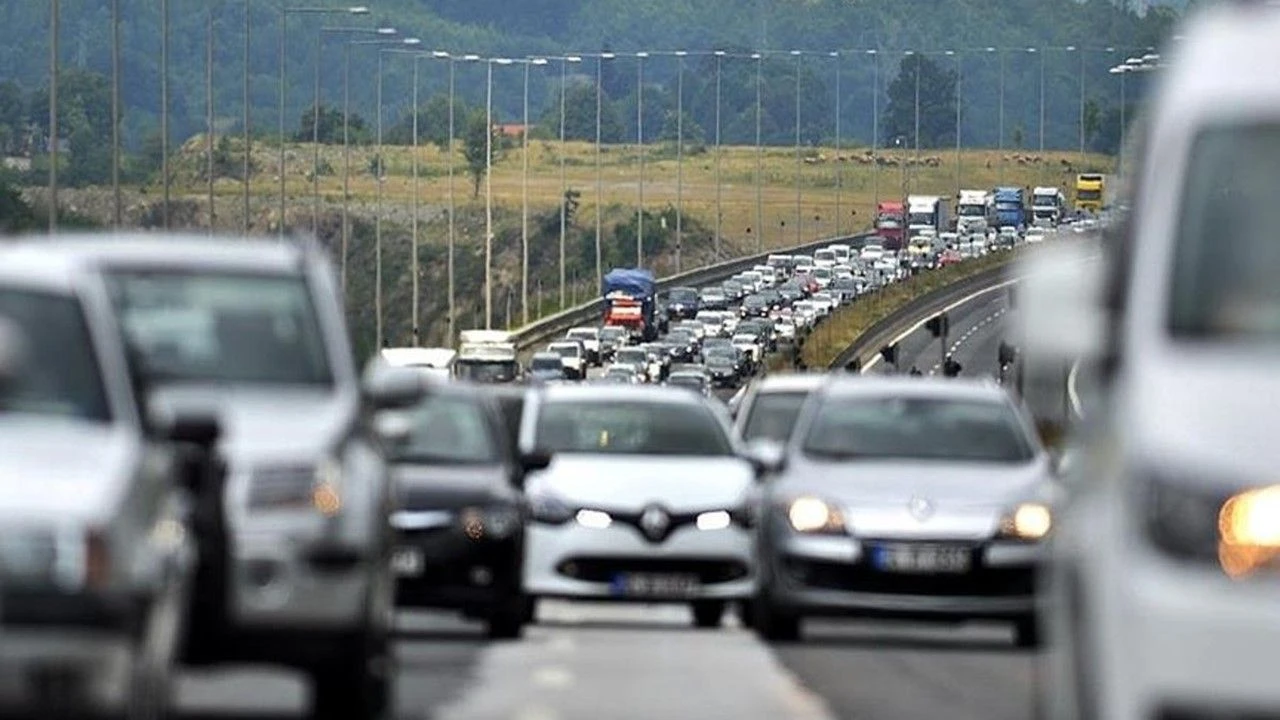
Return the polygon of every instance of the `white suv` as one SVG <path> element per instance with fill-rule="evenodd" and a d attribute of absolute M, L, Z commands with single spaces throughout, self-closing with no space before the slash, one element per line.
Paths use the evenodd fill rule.
<path fill-rule="evenodd" d="M 1075 321 L 1097 322 L 1098 332 L 1072 322 L 1061 304 L 1054 333 L 1081 326 L 1077 351 L 1098 361 L 1101 404 L 1089 411 L 1082 450 L 1066 474 L 1073 496 L 1055 523 L 1051 571 L 1046 584 L 1051 645 L 1042 704 L 1047 717 L 1110 719 L 1192 717 L 1270 717 L 1280 713 L 1280 683 L 1276 682 L 1274 655 L 1280 644 L 1280 444 L 1275 441 L 1280 422 L 1280 243 L 1275 242 L 1280 186 L 1280 12 L 1265 2 L 1217 5 L 1182 28 L 1176 57 L 1163 69 L 1132 160 L 1131 210 L 1108 239 L 1109 275 L 1102 301 Z"/>

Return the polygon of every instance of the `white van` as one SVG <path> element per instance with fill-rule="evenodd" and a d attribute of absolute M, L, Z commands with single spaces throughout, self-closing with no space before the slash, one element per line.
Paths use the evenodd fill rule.
<path fill-rule="evenodd" d="M 380 351 L 380 358 L 392 366 L 420 368 L 427 376 L 446 381 L 452 377 L 458 352 L 451 348 L 437 347 L 424 348 L 420 347 L 397 347 L 395 348 L 385 348 Z"/>

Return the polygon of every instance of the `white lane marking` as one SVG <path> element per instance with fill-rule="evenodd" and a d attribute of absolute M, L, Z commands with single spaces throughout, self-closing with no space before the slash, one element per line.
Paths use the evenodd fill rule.
<path fill-rule="evenodd" d="M 940 313 L 947 312 L 970 302 L 977 298 L 1003 289 L 1020 281 L 1022 278 L 1014 278 L 973 293 L 948 305 L 938 312 L 923 318 L 891 340 L 888 345 L 897 344 L 921 328 L 932 317 Z M 880 361 L 881 356 L 877 354 L 871 358 L 861 370 L 861 374 L 866 374 Z"/>
<path fill-rule="evenodd" d="M 512 720 L 559 720 L 560 716 L 554 709 L 542 706 L 526 706 L 516 711 L 512 716 Z"/>
<path fill-rule="evenodd" d="M 572 636 L 565 634 L 559 634 L 552 638 L 547 645 L 548 649 L 557 652 L 570 652 L 576 649 L 577 645 Z"/>
<path fill-rule="evenodd" d="M 1078 358 L 1072 365 L 1068 374 L 1067 383 L 1067 390 L 1069 402 L 1072 411 L 1077 418 L 1084 418 L 1082 404 L 1078 392 L 1078 375 L 1081 362 Z"/>
<path fill-rule="evenodd" d="M 545 687 L 556 688 L 565 688 L 571 686 L 574 681 L 573 674 L 566 668 L 559 666 L 546 666 L 533 671 L 532 678 L 535 684 Z"/>

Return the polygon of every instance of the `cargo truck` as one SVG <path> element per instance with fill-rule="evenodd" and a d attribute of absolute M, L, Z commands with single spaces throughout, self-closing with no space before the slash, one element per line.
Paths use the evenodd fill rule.
<path fill-rule="evenodd" d="M 521 375 L 518 355 L 513 333 L 496 330 L 466 330 L 459 333 L 459 347 L 454 363 L 454 372 L 459 379 L 481 383 L 510 383 L 518 381 Z"/>
<path fill-rule="evenodd" d="M 958 196 L 957 205 L 956 232 L 961 235 L 976 234 L 984 234 L 988 227 L 988 219 L 993 209 L 990 192 L 979 190 L 961 190 Z"/>
<path fill-rule="evenodd" d="M 1077 212 L 1095 214 L 1099 213 L 1104 205 L 1106 186 L 1106 175 L 1094 173 L 1077 175 L 1075 188 L 1076 202 L 1075 208 Z"/>
<path fill-rule="evenodd" d="M 877 204 L 875 231 L 881 245 L 887 249 L 896 250 L 903 246 L 905 234 L 905 208 L 903 202 L 893 201 L 884 201 Z"/>
<path fill-rule="evenodd" d="M 1020 230 L 1024 228 L 1026 220 L 1025 199 L 1025 192 L 1023 188 L 1007 186 L 996 188 L 993 192 L 994 209 L 998 228 L 1012 227 Z"/>
<path fill-rule="evenodd" d="M 1054 227 L 1060 223 L 1066 211 L 1066 199 L 1064 194 L 1059 188 L 1048 186 L 1042 186 L 1033 188 L 1032 195 L 1032 224 L 1039 227 Z"/>
<path fill-rule="evenodd" d="M 907 198 L 908 211 L 907 216 L 907 227 L 908 237 L 913 237 L 926 230 L 931 230 L 935 233 L 939 233 L 946 229 L 944 225 L 945 220 L 944 215 L 943 204 L 940 197 L 936 196 L 912 195 Z"/>
<path fill-rule="evenodd" d="M 604 302 L 603 325 L 608 326 L 619 326 L 628 329 L 632 337 L 648 342 L 657 340 L 659 331 L 656 319 L 656 279 L 651 271 L 639 268 L 615 268 L 604 276 L 602 292 Z"/>

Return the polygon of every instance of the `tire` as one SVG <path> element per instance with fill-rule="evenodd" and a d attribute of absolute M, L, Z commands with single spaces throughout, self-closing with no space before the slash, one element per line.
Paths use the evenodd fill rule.
<path fill-rule="evenodd" d="M 692 604 L 695 627 L 703 629 L 713 629 L 721 626 L 726 608 L 726 604 L 722 601 L 697 601 Z"/>
<path fill-rule="evenodd" d="M 523 595 L 517 594 L 498 601 L 491 610 L 487 622 L 487 635 L 490 640 L 504 640 L 517 639 L 521 636 L 529 613 L 529 605 Z"/>
<path fill-rule="evenodd" d="M 753 611 L 753 619 L 752 626 L 760 637 L 769 642 L 795 642 L 801 638 L 801 620 L 800 616 L 782 611 L 773 605 L 766 599 L 758 596 L 751 604 Z"/>
<path fill-rule="evenodd" d="M 1015 644 L 1018 648 L 1035 649 L 1041 647 L 1041 633 L 1037 618 L 1033 617 L 1020 619 L 1015 622 Z"/>
<path fill-rule="evenodd" d="M 377 631 L 367 631 L 350 643 L 349 650 L 312 672 L 312 696 L 311 717 L 315 720 L 378 720 L 391 717 L 391 708 L 394 696 L 395 664 L 389 641 L 385 634 Z"/>
<path fill-rule="evenodd" d="M 538 598 L 526 595 L 524 598 L 524 621 L 526 625 L 536 624 L 537 620 L 537 616 Z"/>

